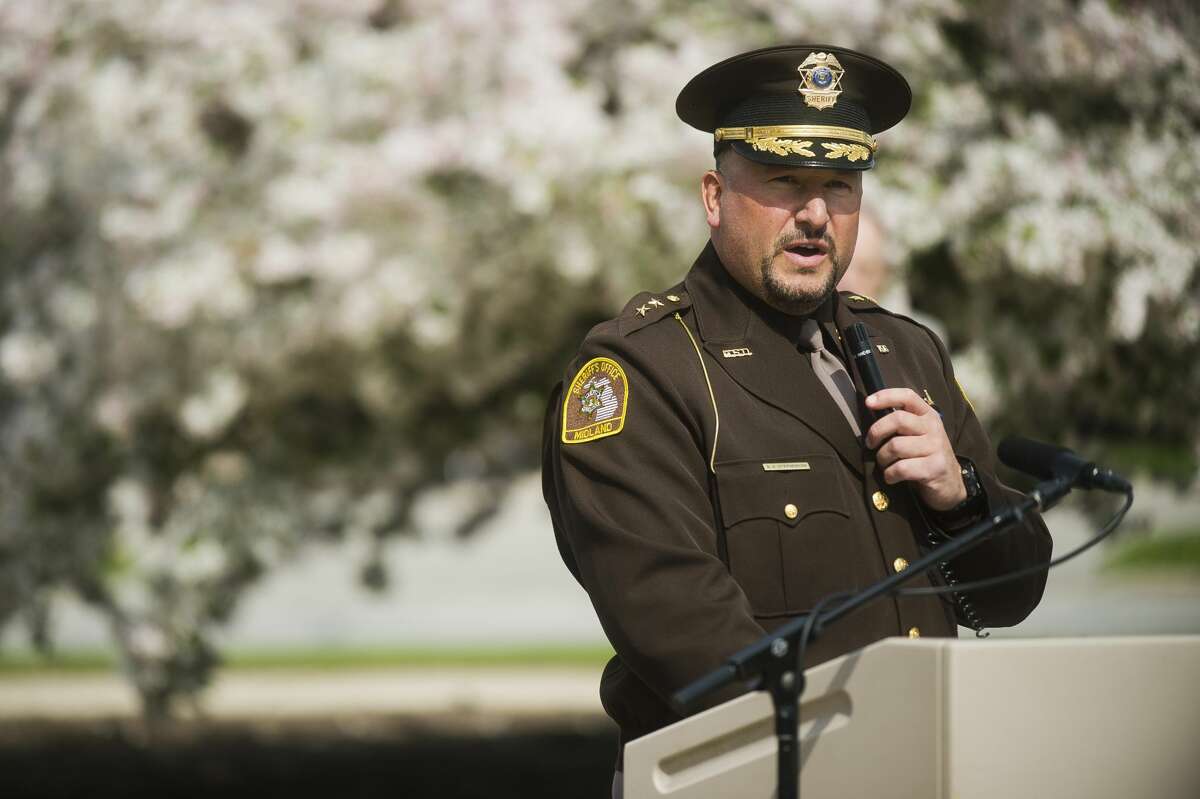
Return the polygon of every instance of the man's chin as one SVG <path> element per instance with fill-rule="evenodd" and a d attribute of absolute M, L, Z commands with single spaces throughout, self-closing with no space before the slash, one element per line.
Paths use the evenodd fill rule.
<path fill-rule="evenodd" d="M 810 314 L 826 302 L 835 290 L 836 281 L 832 270 L 819 277 L 814 275 L 809 279 L 796 279 L 796 275 L 789 280 L 781 280 L 775 275 L 765 276 L 764 285 L 765 298 L 769 305 L 785 313 L 793 315 L 805 315 Z"/>

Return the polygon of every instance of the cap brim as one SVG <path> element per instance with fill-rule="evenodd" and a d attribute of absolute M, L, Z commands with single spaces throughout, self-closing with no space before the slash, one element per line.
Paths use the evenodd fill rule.
<path fill-rule="evenodd" d="M 831 140 L 826 142 L 818 139 L 809 142 L 809 151 L 814 153 L 814 157 L 803 157 L 789 153 L 780 153 L 757 149 L 748 141 L 730 141 L 733 150 L 747 160 L 766 165 L 799 166 L 855 171 L 872 169 L 875 164 L 874 154 L 867 148 L 859 147 L 847 153 L 845 149 L 839 150 L 830 148 L 847 147 L 842 143 Z M 840 153 L 838 158 L 823 157 L 834 153 Z"/>

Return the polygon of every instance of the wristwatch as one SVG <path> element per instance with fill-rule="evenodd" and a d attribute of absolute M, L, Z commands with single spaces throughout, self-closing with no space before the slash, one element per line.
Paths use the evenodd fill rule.
<path fill-rule="evenodd" d="M 966 489 L 966 498 L 957 505 L 944 511 L 936 511 L 934 515 L 939 526 L 947 530 L 961 529 L 976 521 L 986 510 L 986 496 L 972 460 L 962 457 L 957 457 L 964 485 Z"/>

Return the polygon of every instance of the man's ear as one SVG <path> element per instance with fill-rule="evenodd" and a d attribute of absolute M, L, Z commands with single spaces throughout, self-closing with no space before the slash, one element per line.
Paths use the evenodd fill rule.
<path fill-rule="evenodd" d="M 701 183 L 701 194 L 706 213 L 706 220 L 710 228 L 718 228 L 720 223 L 720 201 L 723 188 L 723 176 L 715 170 L 709 170 L 703 175 Z"/>

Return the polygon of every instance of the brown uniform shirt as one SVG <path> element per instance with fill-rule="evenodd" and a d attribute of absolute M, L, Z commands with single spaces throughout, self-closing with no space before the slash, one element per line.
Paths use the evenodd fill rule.
<path fill-rule="evenodd" d="M 915 561 L 931 532 L 929 517 L 904 485 L 889 485 L 794 341 L 795 319 L 773 312 L 730 279 L 710 243 L 682 283 L 666 292 L 636 296 L 619 317 L 594 327 L 549 402 L 544 437 L 543 486 L 561 555 L 588 593 L 616 654 L 601 677 L 601 702 L 620 728 L 623 743 L 680 719 L 665 701 L 671 693 L 718 666 L 730 655 L 833 592 L 860 589 L 894 572 L 898 558 Z M 912 388 L 939 410 L 955 453 L 974 462 L 990 509 L 1017 495 L 997 482 L 990 442 L 954 377 L 946 348 L 929 329 L 854 295 L 840 295 L 821 311 L 830 342 L 839 347 L 836 331 L 858 320 L 867 325 L 886 386 Z M 809 650 L 808 666 L 893 635 L 956 636 L 959 608 L 948 598 L 914 597 L 878 600 L 826 629 Z M 1052 544 L 1040 518 L 1030 514 L 1023 525 L 1002 533 L 951 563 L 957 578 L 965 582 L 1048 560 Z M 1008 626 L 1023 620 L 1041 599 L 1045 574 L 969 596 L 986 626 Z M 712 698 L 711 705 L 740 693 L 734 689 Z M 924 574 L 908 585 L 931 585 Z"/>

